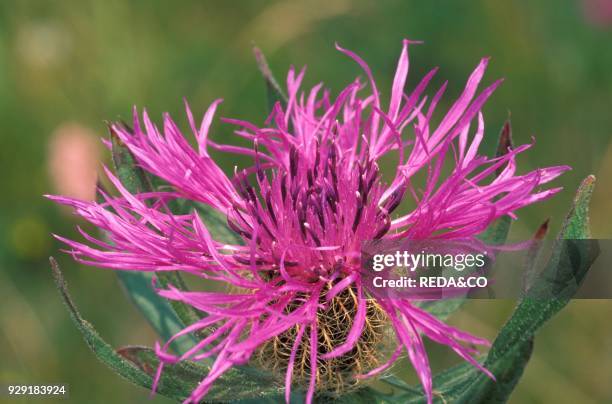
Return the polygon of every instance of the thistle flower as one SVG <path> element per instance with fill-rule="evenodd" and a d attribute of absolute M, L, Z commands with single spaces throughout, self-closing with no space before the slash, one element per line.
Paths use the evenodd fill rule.
<path fill-rule="evenodd" d="M 299 92 L 305 71 L 287 73 L 287 105 L 277 103 L 263 126 L 235 119 L 223 119 L 236 127 L 235 133 L 251 142 L 252 147 L 221 145 L 209 139 L 209 131 L 219 99 L 208 108 L 198 128 L 187 105 L 187 119 L 197 142 L 196 151 L 167 114 L 161 132 L 143 111 L 143 125 L 134 109 L 133 129 L 122 123 L 112 124 L 112 132 L 127 146 L 142 168 L 173 186 L 173 190 L 133 194 L 107 169 L 108 176 L 121 195 L 95 204 L 58 196 L 51 199 L 75 207 L 77 214 L 108 234 L 109 243 L 82 231 L 87 244 L 60 237 L 78 262 L 129 271 L 181 271 L 229 286 L 226 291 L 183 291 L 171 285 L 156 292 L 168 299 L 184 302 L 207 315 L 172 338 L 199 331 L 203 338 L 190 350 L 178 356 L 168 351 L 170 341 L 155 347 L 161 362 L 157 380 L 164 365 L 186 360 L 214 359 L 212 368 L 186 401 L 200 402 L 215 381 L 236 364 L 257 364 L 284 377 L 286 401 L 294 384 L 305 386 L 307 402 L 311 403 L 316 392 L 342 392 L 388 369 L 405 351 L 417 372 L 428 402 L 432 402 L 432 376 L 423 341 L 425 337 L 451 348 L 455 353 L 493 378 L 492 374 L 474 359 L 475 345 L 488 345 L 487 341 L 449 326 L 406 299 L 375 298 L 365 289 L 360 270 L 360 247 L 363 240 L 440 239 L 472 238 L 486 229 L 494 220 L 527 205 L 550 197 L 561 188 L 539 190 L 541 186 L 568 170 L 567 166 L 548 167 L 517 176 L 515 158 L 531 145 L 509 148 L 500 156 L 491 159 L 477 154 L 484 135 L 483 104 L 500 84 L 500 79 L 476 94 L 489 60 L 481 59 L 462 92 L 436 126 L 431 118 L 446 88 L 445 82 L 429 101 L 424 94 L 437 69 L 432 70 L 408 93 L 404 90 L 409 68 L 408 41 L 404 41 L 393 83 L 388 107 L 384 107 L 368 65 L 353 52 L 337 47 L 361 66 L 367 77 L 367 84 L 355 79 L 335 99 L 319 84 L 307 93 Z M 173 214 L 166 205 L 175 197 L 202 203 L 226 216 L 229 228 L 243 241 L 234 245 L 215 239 L 198 213 Z M 252 157 L 254 164 L 228 177 L 209 155 L 209 148 Z M 387 184 L 381 179 L 378 161 L 390 153 L 398 159 L 393 179 Z M 393 214 L 405 199 L 417 206 L 407 214 Z M 427 170 L 424 186 L 413 185 L 415 173 Z M 442 177 L 442 169 L 447 160 L 454 162 L 449 174 Z"/>

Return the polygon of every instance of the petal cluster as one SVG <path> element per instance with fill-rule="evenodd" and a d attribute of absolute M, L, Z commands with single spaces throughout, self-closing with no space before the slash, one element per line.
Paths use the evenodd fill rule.
<path fill-rule="evenodd" d="M 205 335 L 193 348 L 179 356 L 169 352 L 169 341 L 156 347 L 162 366 L 184 360 L 201 360 L 212 357 L 214 365 L 187 401 L 200 402 L 217 379 L 233 366 L 248 363 L 263 344 L 291 331 L 293 340 L 285 364 L 286 397 L 289 402 L 298 351 L 309 350 L 309 378 L 306 388 L 307 402 L 311 402 L 318 386 L 318 367 L 355 349 L 368 323 L 370 301 L 383 310 L 394 333 L 395 347 L 387 360 L 361 374 L 354 374 L 356 379 L 373 376 L 390 367 L 405 351 L 421 380 L 428 402 L 432 401 L 432 376 L 423 342 L 424 337 L 446 346 L 490 375 L 472 356 L 476 352 L 470 345 L 487 345 L 487 341 L 452 328 L 405 299 L 376 299 L 365 290 L 360 271 L 360 247 L 363 240 L 384 239 L 472 238 L 483 231 L 495 219 L 553 195 L 559 188 L 541 190 L 541 186 L 569 169 L 565 166 L 544 168 L 522 174 L 516 172 L 516 156 L 532 145 L 522 145 L 493 158 L 477 154 L 485 129 L 481 108 L 502 81 L 498 81 L 478 91 L 488 60 L 482 59 L 470 76 L 461 94 L 444 114 L 436 110 L 446 88 L 446 82 L 430 97 L 424 94 L 437 70 L 430 71 L 410 92 L 405 87 L 409 69 L 409 41 L 404 41 L 388 102 L 382 101 L 369 67 L 357 54 L 337 47 L 364 68 L 366 82 L 355 79 L 334 98 L 320 84 L 305 93 L 300 90 L 305 71 L 288 71 L 286 105 L 278 103 L 262 126 L 235 119 L 223 119 L 235 127 L 235 134 L 249 141 L 250 147 L 219 144 L 208 138 L 218 100 L 212 103 L 198 127 L 187 105 L 187 119 L 196 141 L 195 148 L 168 115 L 163 116 L 163 126 L 159 129 L 144 111 L 142 121 L 134 109 L 133 128 L 117 123 L 111 129 L 144 169 L 172 186 L 172 190 L 133 194 L 108 170 L 107 175 L 118 191 L 118 196 L 105 195 L 103 202 L 87 202 L 53 195 L 52 199 L 71 206 L 106 235 L 105 240 L 82 231 L 84 242 L 62 238 L 76 260 L 87 264 L 132 271 L 180 271 L 231 286 L 230 292 L 184 291 L 171 286 L 157 291 L 161 296 L 188 304 L 207 315 L 174 337 L 200 330 Z M 343 339 L 329 349 L 321 350 L 321 315 L 340 295 L 350 292 L 356 302 Z M 167 204 L 177 197 L 204 204 L 222 214 L 240 242 L 232 244 L 215 239 L 196 210 L 186 214 L 173 213 Z M 252 157 L 253 165 L 227 175 L 209 155 L 210 148 Z M 388 154 L 397 161 L 390 182 L 381 179 L 379 160 Z M 406 213 L 396 214 L 398 206 L 415 206 Z M 424 171 L 426 180 L 418 185 L 415 178 Z"/>

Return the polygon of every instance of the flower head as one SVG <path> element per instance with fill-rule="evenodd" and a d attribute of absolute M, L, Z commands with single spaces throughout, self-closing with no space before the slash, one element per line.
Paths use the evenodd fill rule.
<path fill-rule="evenodd" d="M 337 47 L 364 68 L 368 83 L 354 80 L 334 98 L 319 84 L 307 93 L 299 92 L 304 72 L 288 71 L 286 106 L 278 102 L 263 126 L 234 119 L 224 120 L 236 126 L 235 133 L 251 142 L 251 147 L 221 145 L 209 139 L 209 131 L 219 99 L 210 106 L 198 128 L 188 106 L 187 119 L 198 143 L 195 150 L 169 116 L 165 115 L 161 132 L 144 111 L 142 124 L 135 109 L 133 129 L 123 124 L 112 124 L 112 131 L 129 149 L 143 169 L 173 186 L 172 191 L 131 194 L 109 170 L 108 176 L 121 195 L 117 197 L 106 196 L 102 204 L 53 196 L 56 201 L 73 206 L 77 213 L 108 234 L 109 243 L 83 232 L 88 244 L 62 238 L 78 261 L 123 270 L 148 271 L 182 271 L 231 286 L 225 291 L 183 291 L 172 286 L 157 291 L 161 296 L 188 304 L 208 315 L 174 337 L 200 330 L 206 335 L 190 350 L 178 356 L 168 352 L 169 342 L 156 348 L 162 364 L 214 357 L 214 366 L 188 399 L 198 403 L 218 378 L 235 365 L 255 362 L 284 376 L 287 402 L 293 382 L 306 386 L 308 403 L 317 391 L 343 391 L 363 379 L 383 372 L 406 351 L 420 379 L 429 403 L 432 399 L 432 377 L 423 342 L 424 337 L 448 346 L 461 357 L 490 375 L 473 357 L 475 344 L 487 346 L 487 341 L 450 327 L 406 299 L 375 298 L 365 289 L 360 270 L 360 247 L 363 240 L 389 239 L 470 238 L 482 232 L 495 219 L 553 195 L 559 188 L 540 191 L 540 187 L 569 168 L 564 166 L 540 169 L 517 176 L 515 157 L 531 145 L 519 146 L 493 159 L 477 154 L 485 130 L 481 107 L 502 81 L 497 81 L 477 93 L 488 61 L 483 59 L 470 76 L 462 93 L 435 126 L 431 118 L 446 88 L 446 83 L 429 99 L 423 94 L 437 70 L 430 71 L 411 92 L 404 92 L 409 66 L 408 41 L 404 41 L 387 106 L 383 105 L 368 65 L 353 52 Z M 204 204 L 226 216 L 228 226 L 240 240 L 233 244 L 215 239 L 198 213 L 172 214 L 166 203 L 176 197 Z M 250 156 L 254 165 L 227 175 L 209 155 L 209 148 Z M 398 160 L 392 181 L 387 183 L 381 179 L 378 163 L 382 157 L 391 154 Z M 396 209 L 406 199 L 416 207 L 406 214 L 396 214 Z M 415 173 L 427 171 L 425 184 L 414 184 Z M 441 175 L 447 160 L 453 161 L 449 175 Z M 390 351 L 380 348 L 392 344 Z"/>

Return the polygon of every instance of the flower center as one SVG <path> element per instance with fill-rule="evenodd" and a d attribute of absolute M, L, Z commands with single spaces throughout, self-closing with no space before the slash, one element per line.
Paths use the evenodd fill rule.
<path fill-rule="evenodd" d="M 355 377 L 379 366 L 389 354 L 390 338 L 387 317 L 382 308 L 372 299 L 367 300 L 366 322 L 362 334 L 353 348 L 344 355 L 330 359 L 322 359 L 320 357 L 345 342 L 357 309 L 357 297 L 354 288 L 348 288 L 331 300 L 326 309 L 317 310 L 318 350 L 316 372 L 317 391 L 333 395 L 340 394 L 355 388 L 360 380 Z M 289 364 L 293 347 L 302 325 L 297 325 L 284 333 L 268 341 L 260 347 L 255 357 L 256 363 L 278 375 L 279 381 L 283 380 Z M 304 387 L 308 385 L 311 373 L 310 345 L 305 332 L 296 350 L 293 368 L 293 380 L 296 385 Z M 320 301 L 324 300 L 323 293 Z"/>

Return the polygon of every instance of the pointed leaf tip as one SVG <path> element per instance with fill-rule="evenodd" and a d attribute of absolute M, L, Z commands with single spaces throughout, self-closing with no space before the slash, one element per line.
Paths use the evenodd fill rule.
<path fill-rule="evenodd" d="M 52 273 L 54 280 L 63 297 L 63 293 L 66 289 L 66 284 L 58 264 L 54 257 L 50 255 L 49 260 L 51 266 L 52 272 Z"/>
<path fill-rule="evenodd" d="M 572 208 L 568 214 L 563 226 L 560 237 L 566 239 L 585 239 L 590 237 L 589 216 L 589 205 L 595 185 L 596 179 L 594 175 L 589 175 L 583 180 L 578 189 L 574 198 Z"/>
<path fill-rule="evenodd" d="M 576 196 L 574 201 L 577 205 L 580 201 L 585 199 L 587 203 L 590 198 L 593 191 L 596 180 L 595 176 L 591 174 L 584 179 L 578 188 Z"/>
<path fill-rule="evenodd" d="M 76 327 L 80 332 L 87 345 L 97 358 L 114 372 L 135 384 L 146 388 L 150 388 L 152 381 L 151 377 L 137 368 L 117 354 L 113 349 L 98 333 L 90 323 L 83 318 L 72 300 L 68 291 L 66 282 L 56 260 L 52 257 L 49 258 L 53 276 L 63 301 L 68 309 L 71 318 Z"/>
<path fill-rule="evenodd" d="M 261 49 L 254 45 L 253 50 L 253 51 L 258 67 L 260 71 L 264 76 L 264 77 L 268 77 L 272 75 L 272 74 L 266 59 L 261 50 Z"/>
<path fill-rule="evenodd" d="M 54 257 L 50 256 L 49 259 L 52 271 L 53 278 L 60 293 L 63 301 L 66 306 L 69 310 L 71 316 L 74 321 L 82 324 L 83 320 L 71 298 L 68 292 L 67 284 L 58 264 Z"/>
<path fill-rule="evenodd" d="M 258 47 L 254 46 L 253 51 L 258 67 L 265 81 L 267 90 L 268 108 L 271 113 L 277 101 L 284 107 L 288 101 L 287 97 L 274 77 L 272 72 L 262 51 Z"/>

